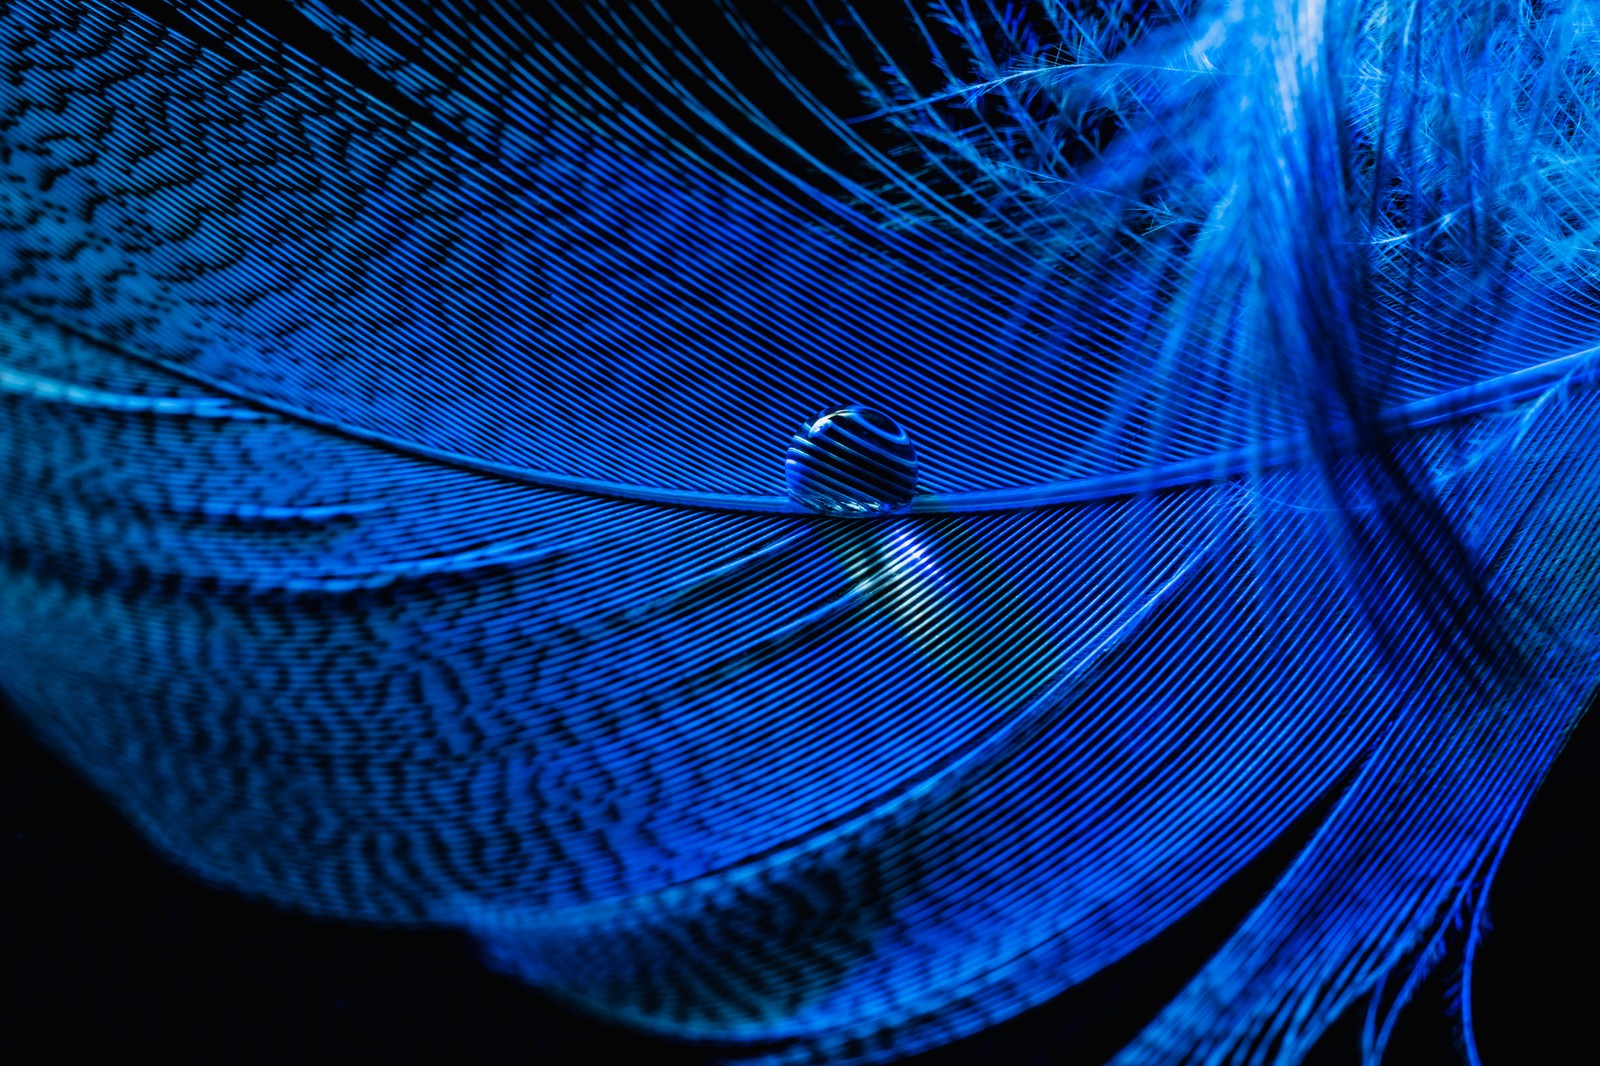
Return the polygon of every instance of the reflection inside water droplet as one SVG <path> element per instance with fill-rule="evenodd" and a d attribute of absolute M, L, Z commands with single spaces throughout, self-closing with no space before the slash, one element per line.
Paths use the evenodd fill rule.
<path fill-rule="evenodd" d="M 786 483 L 790 497 L 808 508 L 820 513 L 844 517 L 859 517 L 897 513 L 908 507 L 915 489 L 918 467 L 916 452 L 905 430 L 883 413 L 858 405 L 825 410 L 807 421 L 791 440 L 786 459 Z"/>

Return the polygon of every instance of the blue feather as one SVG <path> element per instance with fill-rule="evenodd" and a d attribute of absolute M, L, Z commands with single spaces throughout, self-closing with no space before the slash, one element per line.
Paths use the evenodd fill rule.
<path fill-rule="evenodd" d="M 724 4 L 717 24 L 746 71 L 657 4 L 523 11 L 500 1 L 0 0 L 0 686 L 35 729 L 171 858 L 210 882 L 320 916 L 471 930 L 492 962 L 589 1011 L 762 1062 L 880 1062 L 970 1034 L 1091 979 L 1180 921 L 1302 819 L 1325 808 L 1315 834 L 1226 942 L 1115 1062 L 1295 1063 L 1352 1003 L 1368 1004 L 1365 1059 L 1379 1061 L 1399 1007 L 1464 919 L 1470 958 L 1499 853 L 1594 687 L 1599 318 L 1594 287 L 1600 46 L 1587 5 L 1319 0 L 939 2 L 894 11 L 798 11 L 799 39 L 834 63 L 808 69 Z M 870 408 L 810 423 L 797 484 L 783 481 L 794 426 L 839 404 Z M 815 486 L 849 483 L 859 518 L 817 512 Z"/>

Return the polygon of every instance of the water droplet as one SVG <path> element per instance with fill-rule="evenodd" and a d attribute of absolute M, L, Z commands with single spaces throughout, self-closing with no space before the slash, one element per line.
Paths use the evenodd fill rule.
<path fill-rule="evenodd" d="M 892 514 L 908 507 L 916 486 L 918 464 L 915 449 L 903 428 L 884 414 L 859 405 L 825 410 L 807 421 L 792 438 L 786 459 L 786 482 L 790 497 L 816 512 L 845 517 Z"/>

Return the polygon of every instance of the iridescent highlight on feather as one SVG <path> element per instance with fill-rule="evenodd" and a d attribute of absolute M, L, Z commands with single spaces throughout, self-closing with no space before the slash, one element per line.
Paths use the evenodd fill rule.
<path fill-rule="evenodd" d="M 1595 685 L 1599 465 L 1600 36 L 1589 4 L 1372 0 L 1134 0 L 807 5 L 782 43 L 719 3 L 717 44 L 658 5 L 392 0 L 0 0 L 0 688 L 37 731 L 171 858 L 216 885 L 321 916 L 470 929 L 491 961 L 583 1009 L 761 1063 L 885 1061 L 966 1036 L 1089 981 L 1168 931 L 1308 816 L 1316 831 L 1219 950 L 1114 1060 L 1124 1064 L 1296 1062 L 1351 1005 L 1363 1005 L 1370 1063 L 1427 967 L 1473 943 L 1500 850 Z M 824 485 L 851 484 L 870 521 L 838 521 Z M 795 418 L 841 398 L 866 404 L 807 424 L 785 473 Z"/>

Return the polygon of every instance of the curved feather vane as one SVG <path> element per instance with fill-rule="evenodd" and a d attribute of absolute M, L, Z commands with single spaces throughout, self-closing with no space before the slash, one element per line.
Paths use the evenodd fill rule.
<path fill-rule="evenodd" d="M 0 685 L 33 726 L 171 857 L 213 883 L 323 916 L 471 929 L 493 962 L 588 1010 L 760 1062 L 878 1062 L 958 1038 L 1081 984 L 1172 927 L 1307 815 L 1326 812 L 1295 860 L 1189 985 L 1119 1054 L 1118 1063 L 1295 1062 L 1350 1004 L 1367 1003 L 1366 1060 L 1380 1060 L 1395 1015 L 1460 920 L 1476 921 L 1507 834 L 1580 713 L 1594 679 L 1600 332 L 1594 270 L 1600 40 L 1587 5 L 1286 0 L 805 9 L 784 43 L 719 5 L 713 33 L 648 3 L 518 9 L 500 0 L 335 0 L 231 5 L 218 0 L 0 0 Z M 784 496 L 784 452 L 805 417 L 851 403 L 886 413 L 914 443 L 918 491 L 907 513 L 854 519 L 815 514 Z"/>

